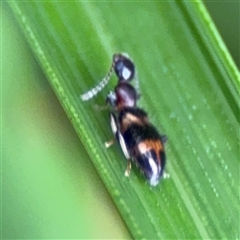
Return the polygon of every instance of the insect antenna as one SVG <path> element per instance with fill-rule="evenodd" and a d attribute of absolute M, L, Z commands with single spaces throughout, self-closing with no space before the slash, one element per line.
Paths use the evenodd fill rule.
<path fill-rule="evenodd" d="M 87 101 L 89 100 L 98 94 L 98 92 L 100 92 L 107 84 L 108 83 L 113 72 L 114 66 L 114 62 L 113 62 L 109 71 L 107 75 L 103 78 L 101 82 L 97 83 L 99 84 L 97 85 L 93 88 L 87 92 L 83 94 L 80 96 L 82 100 L 83 101 Z"/>

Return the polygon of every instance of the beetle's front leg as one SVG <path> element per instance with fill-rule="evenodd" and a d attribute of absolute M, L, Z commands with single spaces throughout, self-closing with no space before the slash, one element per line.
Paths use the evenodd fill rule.
<path fill-rule="evenodd" d="M 105 147 L 108 148 L 113 145 L 116 141 L 116 139 L 114 138 L 109 141 L 105 142 Z"/>

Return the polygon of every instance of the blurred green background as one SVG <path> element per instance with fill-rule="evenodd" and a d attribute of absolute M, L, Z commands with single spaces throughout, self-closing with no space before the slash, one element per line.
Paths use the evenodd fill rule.
<path fill-rule="evenodd" d="M 204 1 L 205 5 L 207 8 L 212 18 L 227 47 L 235 62 L 238 67 L 239 70 L 240 66 L 240 1 L 211 1 L 207 0 L 209 1 Z"/>
<path fill-rule="evenodd" d="M 16 22 L 6 2 L 2 2 L 1 7 L 1 40 L 1 62 L 2 82 L 1 86 L 2 126 L 2 227 L 2 238 L 23 239 L 37 238 L 41 239 L 48 238 L 78 238 L 91 239 L 95 238 L 124 239 L 131 237 L 111 199 L 91 162 L 87 162 L 82 158 L 84 149 L 54 94 Z M 234 59 L 239 67 L 239 2 L 206 2 L 207 6 Z"/>

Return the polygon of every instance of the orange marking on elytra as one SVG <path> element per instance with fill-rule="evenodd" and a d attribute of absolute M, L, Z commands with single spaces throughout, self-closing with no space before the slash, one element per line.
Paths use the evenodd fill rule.
<path fill-rule="evenodd" d="M 160 158 L 160 151 L 163 151 L 163 145 L 161 141 L 159 140 L 152 140 L 148 139 L 148 140 L 143 141 L 138 144 L 138 148 L 141 154 L 143 154 L 147 152 L 147 151 L 154 150 L 158 158 Z"/>

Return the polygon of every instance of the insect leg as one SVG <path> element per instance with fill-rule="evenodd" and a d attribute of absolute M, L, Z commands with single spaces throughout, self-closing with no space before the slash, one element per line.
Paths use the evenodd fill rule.
<path fill-rule="evenodd" d="M 131 170 L 131 161 L 132 160 L 128 159 L 127 168 L 125 171 L 125 176 L 128 177 L 129 177 Z"/>
<path fill-rule="evenodd" d="M 105 147 L 108 148 L 114 144 L 116 140 L 114 137 L 113 139 L 112 139 L 109 141 L 105 142 Z"/>

